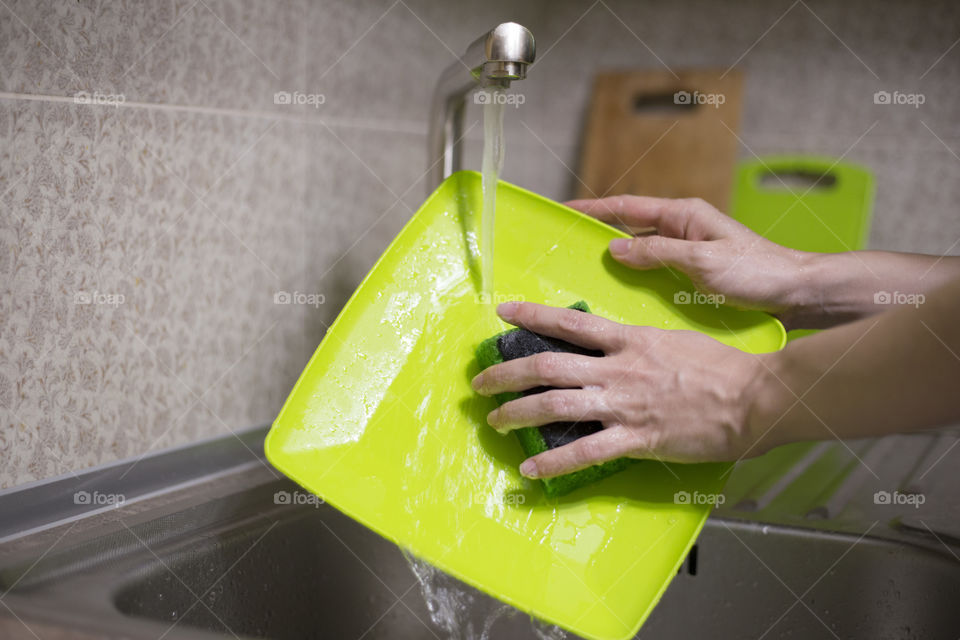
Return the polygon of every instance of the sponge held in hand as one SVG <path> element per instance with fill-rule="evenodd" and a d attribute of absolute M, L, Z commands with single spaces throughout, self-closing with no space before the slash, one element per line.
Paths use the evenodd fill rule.
<path fill-rule="evenodd" d="M 599 357 L 604 353 L 583 348 L 565 341 L 517 328 L 491 337 L 481 343 L 475 353 L 482 370 L 499 363 L 548 351 L 573 353 Z M 580 422 L 557 422 L 537 427 L 526 427 L 514 431 L 526 455 L 530 457 L 573 442 L 578 439 L 602 431 L 602 423 L 595 421 Z M 632 460 L 628 458 L 620 458 L 561 476 L 541 480 L 547 497 L 559 497 L 624 469 Z M 517 398 L 546 391 L 549 387 L 537 387 L 520 393 L 512 392 L 498 394 L 494 397 L 500 405 Z M 569 307 L 589 314 L 589 308 L 585 301 L 579 301 Z"/>

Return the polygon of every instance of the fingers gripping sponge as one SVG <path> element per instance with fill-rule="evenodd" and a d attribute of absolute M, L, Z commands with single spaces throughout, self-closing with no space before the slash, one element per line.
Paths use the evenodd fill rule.
<path fill-rule="evenodd" d="M 562 340 L 540 335 L 525 329 L 513 329 L 491 337 L 481 343 L 475 353 L 482 370 L 499 363 L 548 351 L 572 353 L 600 357 L 602 352 L 585 349 Z M 557 422 L 537 427 L 526 427 L 514 431 L 524 451 L 528 457 L 571 443 L 578 439 L 602 431 L 602 423 L 595 421 L 580 422 Z M 558 497 L 624 469 L 632 460 L 628 458 L 620 458 L 561 476 L 542 480 L 545 494 L 549 497 Z M 537 387 L 520 393 L 512 392 L 498 394 L 494 397 L 500 405 L 518 398 L 546 391 L 549 387 Z M 589 313 L 589 308 L 585 301 L 579 301 L 569 308 Z"/>

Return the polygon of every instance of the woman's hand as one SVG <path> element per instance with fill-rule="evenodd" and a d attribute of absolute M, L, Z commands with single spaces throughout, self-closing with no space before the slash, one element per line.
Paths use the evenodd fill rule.
<path fill-rule="evenodd" d="M 817 296 L 809 293 L 815 289 L 810 266 L 816 255 L 788 249 L 765 239 L 700 199 L 671 199 L 624 195 L 593 200 L 578 200 L 567 202 L 569 206 L 609 224 L 626 227 L 631 233 L 657 233 L 629 239 L 615 239 L 610 244 L 610 252 L 615 259 L 628 266 L 639 269 L 674 267 L 688 275 L 702 293 L 724 295 L 726 303 L 743 308 L 763 310 L 787 319 L 798 310 L 816 304 Z"/>
<path fill-rule="evenodd" d="M 601 421 L 605 430 L 526 460 L 520 467 L 521 473 L 532 478 L 552 477 L 623 456 L 681 462 L 734 460 L 746 454 L 757 455 L 777 444 L 773 438 L 764 438 L 764 447 L 754 446 L 757 438 L 748 425 L 754 383 L 767 372 L 758 356 L 745 353 L 696 332 L 663 330 L 649 327 L 622 325 L 592 314 L 529 303 L 509 302 L 498 306 L 498 314 L 508 323 L 605 353 L 603 357 L 547 352 L 491 366 L 473 379 L 473 389 L 484 395 L 548 386 L 559 388 L 508 402 L 489 414 L 487 422 L 502 434 L 521 427 L 538 426 L 559 421 Z"/>
<path fill-rule="evenodd" d="M 726 303 L 743 308 L 761 310 L 776 315 L 787 328 L 828 328 L 881 313 L 901 304 L 911 305 L 960 277 L 960 256 L 935 256 L 875 251 L 853 251 L 829 254 L 794 251 L 765 239 L 700 199 L 671 199 L 634 196 L 618 196 L 592 200 L 575 200 L 565 204 L 602 221 L 625 228 L 641 237 L 612 240 L 609 249 L 615 260 L 637 269 L 673 267 L 687 274 L 702 293 L 723 295 Z"/>

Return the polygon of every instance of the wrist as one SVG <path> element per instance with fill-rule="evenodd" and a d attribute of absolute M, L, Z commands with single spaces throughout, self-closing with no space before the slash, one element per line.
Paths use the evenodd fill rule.
<path fill-rule="evenodd" d="M 744 428 L 748 443 L 750 455 L 759 455 L 775 447 L 802 439 L 795 434 L 790 434 L 789 422 L 790 414 L 796 410 L 796 398 L 787 386 L 786 379 L 784 351 L 756 355 L 757 364 L 754 374 L 745 389 L 744 402 L 746 409 Z"/>
<path fill-rule="evenodd" d="M 831 263 L 836 259 L 835 254 L 826 254 L 798 251 L 792 251 L 789 260 L 792 266 L 791 276 L 785 285 L 783 310 L 776 314 L 787 330 L 821 328 L 828 325 L 824 293 L 830 287 L 830 275 L 837 272 L 837 266 Z"/>

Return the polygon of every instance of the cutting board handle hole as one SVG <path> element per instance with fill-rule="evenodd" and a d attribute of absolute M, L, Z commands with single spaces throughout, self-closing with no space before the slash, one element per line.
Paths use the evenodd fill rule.
<path fill-rule="evenodd" d="M 830 172 L 818 172 L 813 170 L 799 169 L 766 170 L 759 176 L 759 187 L 768 190 L 788 190 L 803 192 L 811 189 L 816 190 L 825 190 L 834 188 L 837 183 L 837 176 Z"/>
<path fill-rule="evenodd" d="M 672 115 L 689 114 L 693 113 L 700 105 L 690 97 L 695 93 L 690 91 L 681 90 L 674 92 L 650 93 L 639 93 L 634 96 L 633 103 L 634 112 L 640 115 L 667 113 Z"/>

